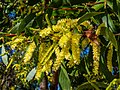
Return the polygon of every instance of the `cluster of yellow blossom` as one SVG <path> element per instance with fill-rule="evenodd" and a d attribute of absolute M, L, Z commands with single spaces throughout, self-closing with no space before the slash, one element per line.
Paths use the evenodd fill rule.
<path fill-rule="evenodd" d="M 54 71 L 58 70 L 62 62 L 65 57 L 65 49 L 66 48 L 62 49 L 58 56 L 57 55 L 56 60 L 53 65 L 53 69 Z"/>
<path fill-rule="evenodd" d="M 67 44 L 71 44 L 69 43 L 71 38 L 72 34 L 73 33 L 69 32 L 67 33 L 61 37 L 58 43 L 61 48 L 65 48 L 69 45 Z"/>
<path fill-rule="evenodd" d="M 25 39 L 25 37 L 21 36 L 17 37 L 16 37 L 10 42 L 7 44 L 11 44 L 11 48 L 14 49 L 15 49 L 16 46 L 17 48 L 17 45 L 22 43 Z"/>
<path fill-rule="evenodd" d="M 80 63 L 80 41 L 82 28 L 81 25 L 82 25 L 86 26 L 88 28 L 92 28 L 92 27 L 88 21 L 83 22 L 80 26 L 79 24 L 78 26 L 78 23 L 77 23 L 79 19 L 61 19 L 60 21 L 59 19 L 56 25 L 52 25 L 50 28 L 48 25 L 48 27 L 42 30 L 40 30 L 39 35 L 43 38 L 48 37 L 53 41 L 52 44 L 48 45 L 48 47 L 46 47 L 48 43 L 41 43 L 39 51 L 39 57 L 37 69 L 36 76 L 36 78 L 40 78 L 41 72 L 50 72 L 48 71 L 52 68 L 53 71 L 57 71 L 61 65 L 64 60 L 68 60 L 67 66 L 71 67 L 75 65 Z M 56 56 L 52 58 L 52 55 L 54 53 L 55 55 Z M 78 32 L 75 32 L 76 28 Z M 52 59 L 54 60 L 51 60 Z"/>
<path fill-rule="evenodd" d="M 79 64 L 80 62 L 80 52 L 79 41 L 81 37 L 80 34 L 73 34 L 72 37 L 71 50 L 72 48 L 72 56 L 75 64 Z"/>
<path fill-rule="evenodd" d="M 103 33 L 106 31 L 104 31 L 105 25 L 104 23 L 103 23 L 99 25 L 96 31 L 96 35 L 98 36 Z"/>
<path fill-rule="evenodd" d="M 78 19 L 62 19 L 58 21 L 57 24 L 58 25 L 62 27 L 60 28 L 62 28 L 65 29 L 63 28 L 70 29 L 76 27 L 78 25 L 77 21 L 78 23 Z"/>
<path fill-rule="evenodd" d="M 45 37 L 50 35 L 51 34 L 55 34 L 55 32 L 63 33 L 70 32 L 71 29 L 73 29 L 77 28 L 79 32 L 81 30 L 82 30 L 80 26 L 81 25 L 78 25 L 77 21 L 79 20 L 77 19 L 61 19 L 60 21 L 59 19 L 56 25 L 52 25 L 52 27 L 48 27 L 42 30 L 40 30 L 40 36 L 44 38 Z"/>
<path fill-rule="evenodd" d="M 113 47 L 112 42 L 109 46 L 107 56 L 107 66 L 109 71 L 112 72 L 112 61 L 113 51 Z"/>
<path fill-rule="evenodd" d="M 42 71 L 42 65 L 39 63 L 38 62 L 37 69 L 36 73 L 35 78 L 38 79 L 41 77 Z"/>
<path fill-rule="evenodd" d="M 89 21 L 85 21 L 80 24 L 86 27 L 86 28 L 91 30 L 92 28 L 93 30 L 93 27 L 90 23 Z"/>
<path fill-rule="evenodd" d="M 44 28 L 46 29 L 40 31 L 40 36 L 44 38 L 45 37 L 49 35 L 50 34 L 52 34 L 52 30 L 49 26 L 48 28 Z"/>
<path fill-rule="evenodd" d="M 94 43 L 92 43 L 93 53 L 93 72 L 96 76 L 97 75 L 99 70 L 99 66 L 100 54 L 100 46 L 98 44 Z"/>
<path fill-rule="evenodd" d="M 86 38 L 82 40 L 81 45 L 82 49 L 83 49 L 89 44 L 90 40 L 87 38 Z"/>
<path fill-rule="evenodd" d="M 39 55 L 37 68 L 36 75 L 36 79 L 40 78 L 43 71 L 44 72 L 49 72 L 53 63 L 53 61 L 54 60 L 50 59 L 53 53 L 57 47 L 58 45 L 54 43 L 52 45 L 48 46 L 47 47 L 47 43 L 41 43 L 39 50 Z"/>
<path fill-rule="evenodd" d="M 27 50 L 23 59 L 25 64 L 27 62 L 31 59 L 31 58 L 36 47 L 35 42 L 31 42 L 33 43 L 29 43 L 31 44 L 29 45 Z"/>

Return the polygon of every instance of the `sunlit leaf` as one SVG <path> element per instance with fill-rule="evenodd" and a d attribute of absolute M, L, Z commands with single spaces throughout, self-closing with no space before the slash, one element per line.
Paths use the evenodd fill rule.
<path fill-rule="evenodd" d="M 8 62 L 8 56 L 4 53 L 6 53 L 4 45 L 2 44 L 1 54 L 3 55 L 2 58 L 3 63 L 7 66 Z"/>
<path fill-rule="evenodd" d="M 36 71 L 36 68 L 33 68 L 29 73 L 26 78 L 26 80 L 30 81 L 31 80 L 32 80 L 35 75 Z"/>
<path fill-rule="evenodd" d="M 19 23 L 18 23 L 13 27 L 12 28 L 10 31 L 10 33 L 17 33 L 19 25 L 21 24 Z"/>
<path fill-rule="evenodd" d="M 97 11 L 103 7 L 104 5 L 104 3 L 99 3 L 101 4 L 97 4 L 91 7 L 92 8 L 96 10 L 94 11 Z M 104 2 L 104 0 L 100 0 L 99 2 Z"/>

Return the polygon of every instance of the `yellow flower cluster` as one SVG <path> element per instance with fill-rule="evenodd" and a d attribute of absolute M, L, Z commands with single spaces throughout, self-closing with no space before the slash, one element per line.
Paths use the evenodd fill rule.
<path fill-rule="evenodd" d="M 82 29 L 80 25 L 78 25 L 77 21 L 79 20 L 77 19 L 61 19 L 60 21 L 59 19 L 56 25 L 52 25 L 52 27 L 48 27 L 42 30 L 40 30 L 40 36 L 43 38 L 50 35 L 50 34 L 54 34 L 54 32 L 64 33 L 69 32 L 70 32 L 71 28 L 74 29 L 72 28 L 77 28 L 79 32 L 80 31 L 82 30 Z"/>
<path fill-rule="evenodd" d="M 72 34 L 73 33 L 69 32 L 67 33 L 61 37 L 58 43 L 61 48 L 64 48 L 68 46 L 69 43 L 70 45 L 70 41 Z"/>
<path fill-rule="evenodd" d="M 65 28 L 69 29 L 73 28 L 77 26 L 77 23 L 78 19 L 62 19 L 58 21 L 57 24 L 58 25 L 63 27 L 60 28 Z"/>
<path fill-rule="evenodd" d="M 88 45 L 90 41 L 88 38 L 84 38 L 86 39 L 83 39 L 81 45 L 83 50 L 86 46 L 87 45 Z"/>
<path fill-rule="evenodd" d="M 58 70 L 58 69 L 60 66 L 62 62 L 65 57 L 65 51 L 66 51 L 64 47 L 56 58 L 56 60 L 53 65 L 53 69 L 54 71 Z"/>
<path fill-rule="evenodd" d="M 52 25 L 52 28 L 54 32 L 61 32 L 62 30 L 61 26 L 59 25 Z"/>
<path fill-rule="evenodd" d="M 40 31 L 40 35 L 43 39 L 44 38 L 50 34 L 52 34 L 52 30 L 49 26 L 48 28 L 44 28 L 46 29 Z"/>
<path fill-rule="evenodd" d="M 21 36 L 17 37 L 16 38 L 11 41 L 13 42 L 10 42 L 12 50 L 13 48 L 14 50 L 16 46 L 17 47 L 18 44 L 22 43 L 25 39 L 25 37 Z"/>
<path fill-rule="evenodd" d="M 45 43 L 41 43 L 40 47 L 39 48 L 39 54 L 38 61 L 36 74 L 35 78 L 38 79 L 41 77 L 42 71 L 42 64 L 40 63 L 41 59 L 45 53 L 44 53 L 46 49 L 46 44 Z"/>
<path fill-rule="evenodd" d="M 25 64 L 27 62 L 31 59 L 31 58 L 36 47 L 35 42 L 31 42 L 33 43 L 29 43 L 31 44 L 29 45 L 27 50 L 23 59 Z"/>
<path fill-rule="evenodd" d="M 41 77 L 42 71 L 42 67 L 41 63 L 38 63 L 37 68 L 37 69 L 36 73 L 35 78 L 38 79 Z"/>
<path fill-rule="evenodd" d="M 65 53 L 65 59 L 67 60 L 71 60 L 71 53 L 69 51 L 70 47 L 67 47 Z"/>
<path fill-rule="evenodd" d="M 109 46 L 107 56 L 107 66 L 109 71 L 112 72 L 112 61 L 113 51 L 113 47 L 112 42 Z"/>
<path fill-rule="evenodd" d="M 96 76 L 97 75 L 99 70 L 99 66 L 100 54 L 100 48 L 98 44 L 94 43 L 92 43 L 93 53 L 93 72 Z"/>
<path fill-rule="evenodd" d="M 90 23 L 89 21 L 83 21 L 85 22 L 82 23 L 80 24 L 84 26 L 88 29 L 93 29 L 93 27 Z"/>
<path fill-rule="evenodd" d="M 53 63 L 53 60 L 52 59 L 48 61 L 47 62 L 44 66 L 43 64 L 42 72 L 47 71 L 45 72 L 49 72 Z"/>
<path fill-rule="evenodd" d="M 45 54 L 46 48 L 47 47 L 45 43 L 41 43 L 39 49 L 39 55 L 38 60 L 40 60 L 43 56 Z"/>
<path fill-rule="evenodd" d="M 74 66 L 75 64 L 74 60 L 72 56 L 73 55 L 70 55 L 69 60 L 69 62 L 67 64 L 68 67 L 70 68 Z"/>
<path fill-rule="evenodd" d="M 56 57 L 58 57 L 60 52 L 60 50 L 59 45 L 55 50 Z"/>
<path fill-rule="evenodd" d="M 41 76 L 42 72 L 49 72 L 53 63 L 53 59 L 52 61 L 51 57 L 53 53 L 57 47 L 58 45 L 55 43 L 54 42 L 51 46 L 47 46 L 47 43 L 41 43 L 39 50 L 39 55 L 37 69 L 36 75 L 36 79 L 39 79 Z"/>
<path fill-rule="evenodd" d="M 61 63 L 65 60 L 63 59 L 68 60 L 67 66 L 68 65 L 70 67 L 74 66 L 75 64 L 79 64 L 80 62 L 80 46 L 79 44 L 81 36 L 79 33 L 81 33 L 82 29 L 82 27 L 77 23 L 79 19 L 61 19 L 60 21 L 59 19 L 56 25 L 53 25 L 42 30 L 40 30 L 39 35 L 43 38 L 47 37 L 46 36 L 50 37 L 50 38 L 53 42 L 54 44 L 51 45 L 51 44 L 46 47 L 48 43 L 41 43 L 39 51 L 39 57 L 37 70 L 36 75 L 37 78 L 41 78 L 40 77 L 41 72 L 48 72 L 52 66 L 53 71 L 54 71 L 58 70 L 61 65 Z M 86 21 L 81 24 L 89 28 L 93 28 L 92 27 L 90 24 L 90 22 Z M 52 54 L 55 53 L 56 57 L 53 57 L 52 59 Z M 76 28 L 78 32 L 75 32 Z M 54 59 L 51 61 L 49 60 Z"/>
<path fill-rule="evenodd" d="M 72 37 L 71 50 L 72 48 L 72 56 L 75 64 L 79 64 L 80 62 L 80 52 L 79 41 L 81 37 L 80 34 L 73 34 Z"/>
<path fill-rule="evenodd" d="M 96 35 L 98 36 L 103 33 L 104 33 L 105 24 L 103 23 L 99 25 L 96 31 Z"/>

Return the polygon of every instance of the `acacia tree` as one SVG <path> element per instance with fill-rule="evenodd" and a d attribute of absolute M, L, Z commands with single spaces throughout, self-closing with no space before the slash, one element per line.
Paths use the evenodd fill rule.
<path fill-rule="evenodd" d="M 83 1 L 78 0 L 75 2 L 71 0 L 38 0 L 34 1 L 28 0 L 7 0 L 3 1 L 0 1 L 1 19 L 0 25 L 1 33 L 0 31 L 1 39 L 0 37 L 1 43 L 1 62 L 0 68 L 2 73 L 0 74 L 1 80 L 0 79 L 1 85 L 0 89 L 11 88 L 17 89 L 19 88 L 24 89 L 22 88 L 30 89 L 35 88 L 34 83 L 40 85 L 41 90 L 45 90 L 49 89 L 51 90 L 55 90 L 59 87 L 63 90 L 71 90 L 78 89 L 76 90 L 89 89 L 94 89 L 98 90 L 107 88 L 107 90 L 117 87 L 119 90 L 119 78 L 120 74 L 119 73 L 120 67 L 119 62 L 120 58 L 119 29 L 120 16 L 119 15 L 119 3 L 117 0 L 113 1 L 107 0 L 93 0 L 95 1 L 87 0 Z M 113 70 L 115 66 L 119 70 Z M 50 87 L 47 87 L 49 83 Z"/>

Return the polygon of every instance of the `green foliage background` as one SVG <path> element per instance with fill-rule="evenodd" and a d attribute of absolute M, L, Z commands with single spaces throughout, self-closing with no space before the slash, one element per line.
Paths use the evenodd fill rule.
<path fill-rule="evenodd" d="M 77 1 L 71 0 L 0 0 L 0 36 L 1 56 L 3 60 L 0 64 L 0 81 L 1 85 L 0 86 L 1 90 L 7 89 L 16 90 L 22 89 L 33 90 L 37 87 L 34 86 L 39 86 L 41 82 L 45 84 L 45 89 L 47 89 L 46 85 L 49 81 L 52 84 L 50 90 L 54 90 L 59 82 L 61 90 L 90 90 L 88 89 L 103 90 L 103 89 L 110 90 L 116 88 L 119 90 L 120 86 L 120 81 L 119 79 L 120 75 L 119 71 L 120 71 L 120 29 L 120 0 L 75 0 Z M 82 32 L 75 28 L 71 28 L 74 30 L 68 30 L 74 34 L 78 33 L 82 37 L 79 42 L 79 47 L 81 51 L 85 49 L 81 45 L 89 46 L 90 50 L 89 54 L 80 59 L 80 63 L 78 65 L 76 64 L 70 68 L 67 65 L 67 60 L 63 58 L 64 59 L 57 71 L 49 71 L 49 74 L 45 71 L 40 71 L 40 76 L 36 80 L 36 73 L 39 66 L 39 59 L 40 53 L 39 49 L 42 43 L 45 43 L 46 47 L 43 51 L 43 57 L 47 58 L 48 56 L 50 57 L 47 62 L 51 59 L 55 62 L 56 56 L 54 52 L 54 47 L 49 51 L 48 47 L 52 46 L 54 40 L 50 38 L 57 33 L 59 34 L 61 32 L 56 32 L 45 35 L 45 38 L 41 36 L 41 31 L 46 34 L 45 28 L 51 28 L 58 23 L 61 19 L 63 20 L 68 19 L 73 20 L 78 19 L 77 23 L 82 27 Z M 98 43 L 99 41 L 100 47 L 100 57 L 99 55 L 100 60 L 98 61 L 99 65 L 99 70 L 97 75 L 91 70 L 96 66 L 93 66 L 94 59 L 93 58 L 94 54 L 91 42 Z M 118 67 L 118 72 L 116 75 L 112 75 L 112 70 L 108 69 L 114 67 Z M 13 19 L 10 19 L 8 14 L 11 12 L 15 12 L 17 16 Z M 30 61 L 24 62 L 25 57 L 27 52 L 30 56 Z M 8 56 L 11 49 L 15 49 L 16 51 L 12 56 Z M 113 54 L 107 53 L 111 50 L 109 49 L 110 45 L 113 45 Z M 108 58 L 111 60 L 112 65 L 108 65 Z M 88 42 L 84 45 L 83 41 L 88 38 Z M 57 45 L 60 39 L 55 40 L 55 44 Z M 4 49 L 8 46 L 10 46 L 10 50 Z M 90 24 L 83 24 L 86 20 Z M 33 41 L 36 45 L 30 45 Z M 30 49 L 28 52 L 29 47 L 32 48 L 34 47 L 34 50 Z M 92 30 L 92 34 L 87 31 Z M 91 24 L 93 28 L 89 28 Z M 48 51 L 47 57 L 45 56 Z M 47 63 L 44 60 L 43 63 Z M 63 24 L 67 25 L 67 21 L 66 23 Z M 100 31 L 97 33 L 98 29 Z M 62 32 L 63 34 L 67 32 Z M 108 54 L 110 55 L 107 58 Z M 42 81 L 45 79 L 45 82 Z M 46 76 L 48 79 L 47 81 Z"/>

